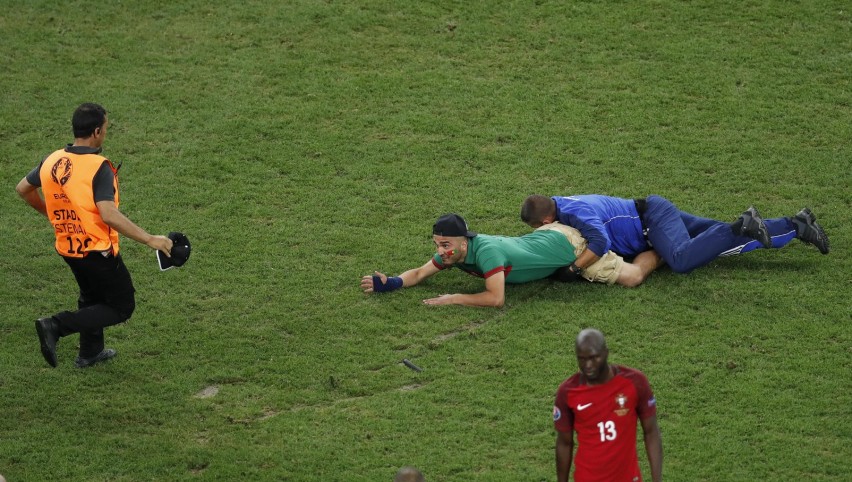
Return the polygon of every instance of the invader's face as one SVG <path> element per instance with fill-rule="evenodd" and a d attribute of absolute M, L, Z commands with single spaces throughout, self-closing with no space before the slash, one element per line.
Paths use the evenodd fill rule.
<path fill-rule="evenodd" d="M 449 266 L 463 261 L 467 253 L 468 239 L 465 237 L 452 237 L 433 235 L 433 240 L 438 254 L 441 258 L 443 266 Z"/>

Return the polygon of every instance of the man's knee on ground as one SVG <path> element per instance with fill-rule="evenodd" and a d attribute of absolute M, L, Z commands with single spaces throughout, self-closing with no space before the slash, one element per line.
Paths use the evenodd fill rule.
<path fill-rule="evenodd" d="M 642 284 L 645 279 L 640 276 L 629 276 L 619 280 L 619 284 L 623 286 L 631 288 L 636 287 Z"/>
<path fill-rule="evenodd" d="M 625 264 L 619 275 L 617 282 L 620 285 L 627 287 L 637 287 L 643 283 L 646 277 L 642 272 L 642 271 L 633 265 Z"/>

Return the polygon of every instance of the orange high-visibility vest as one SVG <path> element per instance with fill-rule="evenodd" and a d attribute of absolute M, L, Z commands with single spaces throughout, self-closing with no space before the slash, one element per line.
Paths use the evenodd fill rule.
<path fill-rule="evenodd" d="M 108 159 L 97 154 L 74 154 L 61 148 L 45 159 L 39 172 L 46 205 L 47 215 L 54 228 L 56 237 L 55 248 L 59 254 L 66 257 L 81 258 L 91 251 L 109 251 L 116 256 L 119 251 L 119 233 L 105 224 L 94 201 L 93 179 L 105 160 L 116 175 L 113 182 L 116 208 L 119 203 L 118 185 L 116 169 Z"/>

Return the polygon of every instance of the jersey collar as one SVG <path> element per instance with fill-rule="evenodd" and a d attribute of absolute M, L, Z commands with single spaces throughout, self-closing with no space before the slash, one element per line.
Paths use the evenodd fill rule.
<path fill-rule="evenodd" d="M 72 144 L 67 144 L 64 151 L 74 154 L 99 154 L 103 151 L 101 147 L 96 148 L 87 146 L 76 146 Z"/>

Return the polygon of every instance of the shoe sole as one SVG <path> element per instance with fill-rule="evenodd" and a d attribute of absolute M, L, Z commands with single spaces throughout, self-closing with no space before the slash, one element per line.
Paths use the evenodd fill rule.
<path fill-rule="evenodd" d="M 55 352 L 50 349 L 46 342 L 46 334 L 44 330 L 40 321 L 36 321 L 36 328 L 38 336 L 39 336 L 41 351 L 44 358 L 52 367 L 56 367 L 58 363 L 57 362 L 57 358 Z"/>

